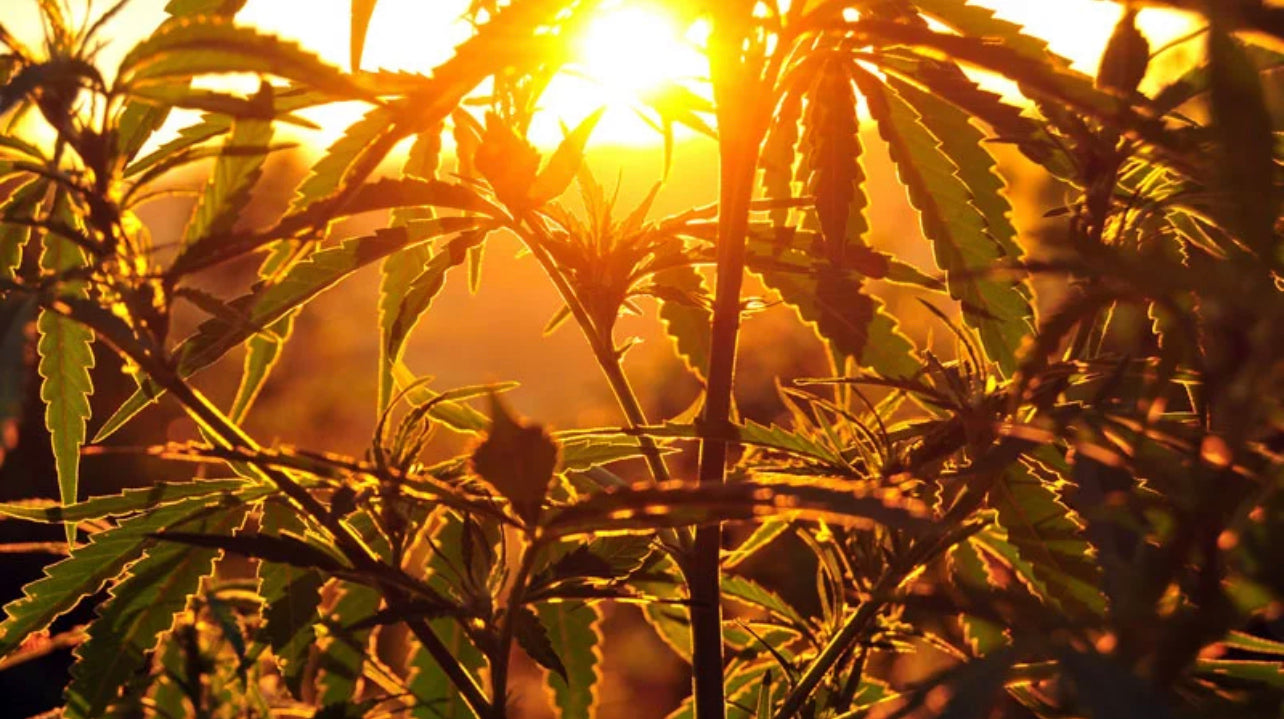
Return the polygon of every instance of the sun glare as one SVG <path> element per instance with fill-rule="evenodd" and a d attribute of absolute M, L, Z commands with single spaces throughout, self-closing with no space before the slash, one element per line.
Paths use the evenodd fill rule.
<path fill-rule="evenodd" d="M 686 29 L 653 3 L 623 1 L 605 5 L 574 41 L 571 67 L 550 84 L 541 102 L 542 113 L 532 122 L 531 133 L 538 143 L 556 142 L 561 136 L 561 122 L 569 124 L 603 106 L 608 108 L 594 135 L 595 141 L 616 144 L 657 144 L 660 136 L 635 112 L 651 94 L 661 92 L 666 85 L 679 82 L 698 92 L 708 73 L 708 64 L 700 49 L 703 40 L 699 25 Z"/>
<path fill-rule="evenodd" d="M 653 90 L 669 81 L 688 79 L 705 74 L 705 67 L 702 56 L 672 19 L 655 10 L 638 6 L 624 6 L 601 15 L 591 22 L 579 45 L 578 54 L 587 75 L 613 91 L 636 96 Z"/>

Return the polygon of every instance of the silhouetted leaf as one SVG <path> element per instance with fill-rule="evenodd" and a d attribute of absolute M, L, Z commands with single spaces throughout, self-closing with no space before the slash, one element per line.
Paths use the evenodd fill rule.
<path fill-rule="evenodd" d="M 1212 126 L 1220 145 L 1219 162 L 1230 197 L 1237 210 L 1238 231 L 1246 242 L 1261 256 L 1275 262 L 1276 239 L 1274 229 L 1280 208 L 1275 182 L 1275 147 L 1271 116 L 1266 104 L 1258 73 L 1239 40 L 1214 25 L 1208 36 L 1211 94 Z"/>
<path fill-rule="evenodd" d="M 284 535 L 252 534 L 228 535 L 165 531 L 152 535 L 155 539 L 203 548 L 218 549 L 231 553 L 272 562 L 328 572 L 343 571 L 346 567 L 332 555 L 299 539 Z"/>
<path fill-rule="evenodd" d="M 377 0 L 351 0 L 350 51 L 350 67 L 352 72 L 357 72 L 360 68 L 369 25 L 377 4 Z"/>
<path fill-rule="evenodd" d="M 512 618 L 514 637 L 523 650 L 533 660 L 565 681 L 569 681 L 567 669 L 552 642 L 545 626 L 538 616 L 530 609 L 524 606 L 511 609 L 514 613 Z M 588 648 L 591 653 L 592 647 L 591 643 Z"/>
<path fill-rule="evenodd" d="M 1174 715 L 1167 705 L 1166 696 L 1160 694 L 1152 684 L 1134 675 L 1129 669 L 1110 658 L 1093 653 L 1087 654 L 1067 650 L 1059 653 L 1059 661 L 1075 684 L 1082 702 L 1090 711 L 1093 719 L 1134 719 L 1141 716 L 1150 719 L 1171 719 Z"/>
<path fill-rule="evenodd" d="M 511 502 L 514 513 L 528 526 L 533 527 L 540 514 L 541 505 L 550 485 L 558 459 L 558 447 L 540 426 L 524 424 L 514 417 L 496 396 L 491 397 L 491 426 L 485 441 L 474 450 L 472 457 L 472 468 Z"/>
<path fill-rule="evenodd" d="M 584 147 L 606 108 L 601 108 L 592 113 L 564 138 L 543 169 L 539 172 L 529 190 L 527 196 L 531 204 L 537 207 L 561 195 L 574 179 L 583 160 Z"/>
<path fill-rule="evenodd" d="M 209 73 L 245 72 L 270 74 L 331 92 L 341 97 L 362 97 L 368 94 L 340 71 L 297 45 L 247 27 L 235 25 L 229 19 L 215 16 L 197 15 L 169 22 L 150 37 L 135 46 L 121 62 L 119 76 L 128 82 L 142 83 L 188 77 Z"/>
<path fill-rule="evenodd" d="M 814 207 L 823 249 L 822 256 L 838 267 L 845 267 L 848 247 L 865 248 L 869 225 L 864 213 L 868 203 L 864 187 L 865 177 L 860 161 L 861 149 L 856 102 L 848 62 L 836 54 L 820 61 L 806 95 L 807 107 L 803 117 L 802 153 L 803 162 L 799 169 L 799 178 L 805 180 L 808 192 L 815 197 Z"/>
<path fill-rule="evenodd" d="M 849 526 L 866 527 L 879 523 L 899 528 L 917 528 L 927 525 L 926 510 L 918 501 L 852 486 L 848 483 L 816 477 L 804 479 L 786 478 L 770 482 L 739 482 L 722 485 L 699 485 L 677 482 L 630 486 L 589 495 L 550 513 L 543 523 L 545 530 L 556 537 L 600 530 L 625 531 L 730 521 L 760 520 L 777 513 Z"/>

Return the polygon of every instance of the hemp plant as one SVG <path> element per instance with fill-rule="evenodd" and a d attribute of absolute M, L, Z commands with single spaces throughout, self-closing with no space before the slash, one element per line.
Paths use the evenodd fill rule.
<path fill-rule="evenodd" d="M 639 108 L 671 141 L 675 123 L 716 139 L 720 172 L 717 204 L 653 217 L 657 188 L 634 207 L 621 206 L 589 171 L 584 157 L 601 113 L 585 116 L 545 155 L 529 139 L 541 97 L 604 0 L 472 2 L 473 34 L 429 74 L 360 71 L 374 0 L 351 2 L 352 72 L 235 19 L 243 0 L 171 0 L 166 20 L 107 69 L 99 53 L 123 0 L 78 27 L 58 0 L 39 0 L 45 41 L 31 47 L 0 24 L 0 303 L 0 418 L 10 445 L 28 381 L 39 384 L 60 499 L 0 504 L 4 517 L 65 526 L 66 554 L 5 607 L 0 639 L 4 667 L 68 645 L 76 655 L 60 716 L 518 717 L 509 664 L 519 651 L 541 666 L 559 717 L 595 717 L 601 680 L 602 606 L 627 601 L 691 667 L 693 693 L 672 718 L 1279 716 L 1284 673 L 1280 618 L 1284 597 L 1284 349 L 1278 115 L 1265 85 L 1284 60 L 1278 16 L 1262 3 L 1171 2 L 1199 21 L 1200 58 L 1167 83 L 1144 85 L 1154 53 L 1127 6 L 1094 78 L 987 8 L 960 0 L 653 0 L 684 21 L 709 24 L 707 88 L 674 85 Z M 438 388 L 408 367 L 406 342 L 460 266 L 476 282 L 483 246 L 500 234 L 518 238 L 565 304 L 551 323 L 577 326 L 621 410 L 620 425 L 550 430 L 515 415 L 502 399 L 510 384 Z M 363 398 L 379 419 L 364 456 L 262 444 L 244 425 L 300 315 L 316 296 L 379 264 L 377 397 Z M 831 375 L 779 384 L 788 419 L 769 425 L 740 417 L 733 401 L 745 278 L 750 275 L 820 340 Z M 149 454 L 193 467 L 193 479 L 83 498 L 79 460 L 159 400 L 177 404 L 197 425 L 199 440 L 155 443 Z M 341 101 L 367 108 L 323 154 L 273 221 L 249 227 L 243 218 L 282 124 L 309 125 L 299 111 Z M 646 416 L 647 392 L 626 374 L 617 318 L 651 308 L 703 389 L 698 416 Z M 870 244 L 863 122 L 875 127 L 933 252 L 929 267 Z M 1031 253 L 991 152 L 1009 145 L 1064 194 L 1055 240 Z M 197 161 L 213 164 L 182 233 L 161 237 L 136 212 Z M 771 552 L 803 553 L 818 575 L 810 603 L 747 576 L 746 561 Z M 871 285 L 920 297 L 956 345 L 950 356 L 917 345 Z M 119 355 L 138 390 L 117 408 L 92 401 L 95 352 Z M 240 347 L 245 356 L 234 401 L 223 406 L 196 390 L 191 379 Z M 250 255 L 261 266 L 239 297 L 215 297 L 194 282 Z M 470 452 L 442 462 L 423 459 L 439 430 L 471 437 Z M 98 610 L 85 628 L 41 640 L 53 622 L 93 596 Z M 256 93 L 211 90 L 202 79 L 236 72 L 260 76 Z M 182 302 L 206 317 L 187 337 L 170 336 L 170 312 Z M 370 234 L 343 237 L 341 219 L 380 211 L 388 222 Z M 1031 287 L 1037 277 L 1060 298 L 1036 317 Z M 159 136 L 175 108 L 201 112 L 195 123 Z M 689 476 L 672 457 L 696 446 L 699 468 Z M 641 460 L 649 479 L 622 479 L 625 461 Z M 902 655 L 922 657 L 929 672 L 900 672 Z M 408 141 L 400 172 L 379 170 Z M 453 137 L 455 168 L 443 166 L 443 137 Z M 751 527 L 733 544 L 721 530 L 732 523 Z M 998 95 L 992 76 L 1018 88 Z"/>

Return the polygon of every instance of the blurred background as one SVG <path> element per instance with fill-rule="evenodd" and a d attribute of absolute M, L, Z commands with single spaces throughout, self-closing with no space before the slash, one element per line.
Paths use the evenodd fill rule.
<path fill-rule="evenodd" d="M 486 247 L 479 292 L 470 294 L 463 269 L 453 274 L 412 337 L 405 360 L 418 375 L 433 375 L 435 389 L 502 380 L 522 383 L 508 398 L 517 411 L 556 429 L 620 424 L 623 420 L 585 342 L 571 322 L 547 337 L 541 331 L 562 303 L 534 260 L 517 257 L 517 241 L 494 235 Z M 371 267 L 312 302 L 297 320 L 295 334 L 248 420 L 249 431 L 263 442 L 361 455 L 369 445 L 375 420 L 378 268 Z M 548 152 L 560 136 L 559 121 L 571 126 L 605 102 L 609 108 L 588 150 L 591 167 L 608 189 L 618 183 L 623 208 L 637 203 L 661 175 L 664 159 L 661 137 L 633 114 L 625 96 L 604 89 L 651 82 L 640 70 L 699 76 L 705 71 L 689 44 L 691 29 L 658 25 L 638 40 L 638 16 L 603 20 L 599 41 L 581 49 L 582 76 L 562 78 L 551 88 L 531 135 Z M 688 668 L 643 624 L 635 607 L 607 606 L 600 717 L 663 717 L 688 693 Z M 779 418 L 776 381 L 830 374 L 820 345 L 784 305 L 752 313 L 745 321 L 736 400 L 743 415 L 763 423 Z M 380 0 L 370 27 L 363 68 L 428 72 L 472 31 L 461 17 L 469 0 Z M 1004 17 L 1024 25 L 1085 72 L 1092 74 L 1122 6 L 1097 0 L 986 0 Z M 643 316 L 622 319 L 616 338 L 640 338 L 625 364 L 653 422 L 684 412 L 698 397 L 699 384 L 675 357 L 651 306 L 642 302 Z M 361 108 L 340 105 L 305 112 L 322 130 L 281 129 L 299 148 L 272 156 L 243 225 L 266 225 L 283 211 L 311 162 L 361 114 Z M 238 19 L 303 44 L 338 66 L 348 66 L 349 0 L 250 0 Z M 864 127 L 872 245 L 927 267 L 932 258 L 876 132 Z M 54 469 L 41 419 L 37 382 L 31 381 L 17 447 L 0 467 L 0 500 L 57 496 Z M 715 200 L 717 185 L 716 145 L 706 137 L 679 134 L 671 170 L 651 214 L 655 218 Z M 1002 145 L 997 146 L 1023 245 L 1034 253 L 1058 231 L 1042 214 L 1065 202 L 1066 194 Z M 0 716 L 27 717 L 56 705 L 71 657 L 63 652 L 0 674 Z M 168 464 L 133 453 L 84 459 L 80 492 L 86 497 L 159 481 L 190 479 L 191 466 Z M 162 401 L 112 438 L 112 445 L 139 446 L 193 437 L 193 429 L 174 405 Z M 111 24 L 102 64 L 107 68 L 164 19 L 165 0 L 136 0 Z M 873 285 L 919 345 L 951 356 L 954 339 L 918 305 L 914 294 Z M 111 353 L 98 346 L 91 433 L 135 387 Z M 177 237 L 192 210 L 189 198 L 153 203 L 141 213 L 158 245 Z M 814 574 L 792 559 L 747 569 L 785 594 L 814 592 Z M 197 387 L 225 406 L 235 393 L 243 354 L 236 351 L 196 379 Z M 10 601 L 52 556 L 0 556 L 0 601 Z M 237 295 L 255 278 L 256 258 L 223 266 L 199 279 L 203 288 L 224 298 Z M 542 692 L 540 669 L 526 661 L 515 666 L 522 717 L 552 717 Z M 3 0 L 0 21 L 23 40 L 37 44 L 40 30 L 35 0 Z M 1146 9 L 1139 20 L 1154 49 L 1190 31 L 1190 17 Z M 1181 44 L 1158 58 L 1142 90 L 1152 90 L 1199 54 L 1199 42 Z M 380 227 L 387 218 L 371 214 L 337 225 L 333 236 L 343 237 Z M 38 540 L 31 526 L 2 521 L 0 542 Z M 430 451 L 439 457 L 467 449 L 459 438 L 443 432 Z M 233 77 L 214 81 L 222 89 L 254 90 L 257 79 Z M 175 113 L 159 140 L 197 119 L 192 113 Z M 181 337 L 200 317 L 178 314 L 172 336 Z M 101 12 L 107 3 L 71 0 L 74 12 Z M 174 181 L 181 186 L 200 188 L 202 167 Z M 59 621 L 54 631 L 85 621 L 84 609 Z M 674 474 L 689 476 L 694 463 L 680 457 Z M 384 170 L 394 174 L 407 148 L 401 147 Z M 447 143 L 442 170 L 448 174 L 454 163 Z M 655 54 L 645 61 L 628 60 L 634 50 Z M 992 80 L 994 90 L 1013 92 L 1009 85 Z M 770 300 L 759 285 L 748 290 Z M 62 537 L 56 526 L 47 539 Z"/>

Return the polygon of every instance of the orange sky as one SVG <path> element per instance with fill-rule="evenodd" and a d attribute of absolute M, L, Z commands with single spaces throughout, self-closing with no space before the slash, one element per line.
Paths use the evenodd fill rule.
<path fill-rule="evenodd" d="M 363 66 L 426 72 L 449 56 L 454 46 L 468 36 L 469 27 L 458 18 L 469 0 L 380 0 L 370 28 Z M 1121 7 L 1103 0 L 984 0 L 1006 17 L 1027 26 L 1031 32 L 1049 39 L 1053 49 L 1073 59 L 1080 69 L 1092 73 Z M 240 15 L 241 20 L 297 41 L 339 66 L 348 65 L 348 0 L 250 0 Z M 603 80 L 619 86 L 622 78 L 634 84 L 646 81 L 633 76 L 658 67 L 671 73 L 690 74 L 703 70 L 683 47 L 680 35 L 658 40 L 667 48 L 643 63 L 626 58 L 630 50 L 658 35 L 636 16 L 604 20 L 604 34 L 583 50 Z M 533 130 L 536 140 L 548 145 L 559 139 L 558 120 L 573 124 L 610 98 L 600 85 L 567 77 L 552 88 L 543 106 L 549 111 Z M 133 0 L 125 14 L 112 24 L 114 45 L 104 55 L 110 64 L 135 39 L 150 30 L 162 17 L 166 0 Z M 654 145 L 660 140 L 616 97 L 594 139 L 599 144 Z M 1155 9 L 1141 12 L 1141 24 L 1156 46 L 1189 30 L 1191 19 Z M 4 23 L 32 41 L 38 34 L 34 0 L 5 0 Z M 326 109 L 312 117 L 326 128 L 308 143 L 323 146 L 361 113 L 359 107 Z M 72 0 L 73 9 L 84 8 L 86 0 Z M 90 1 L 99 12 L 107 3 Z"/>

